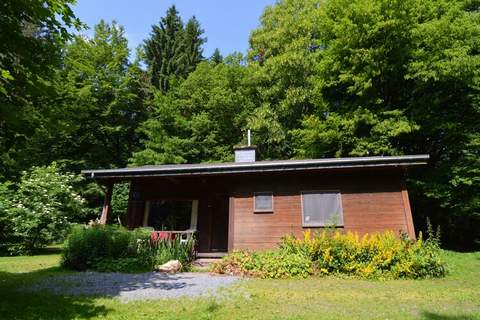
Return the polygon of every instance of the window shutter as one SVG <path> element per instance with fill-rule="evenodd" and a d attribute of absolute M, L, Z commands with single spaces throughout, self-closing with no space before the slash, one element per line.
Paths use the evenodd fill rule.
<path fill-rule="evenodd" d="M 302 195 L 303 225 L 307 227 L 310 226 L 343 225 L 343 216 L 340 193 L 335 191 L 315 191 L 311 192 L 303 192 Z"/>
<path fill-rule="evenodd" d="M 254 211 L 273 211 L 273 194 L 269 192 L 262 192 L 260 193 L 255 193 L 254 198 Z"/>

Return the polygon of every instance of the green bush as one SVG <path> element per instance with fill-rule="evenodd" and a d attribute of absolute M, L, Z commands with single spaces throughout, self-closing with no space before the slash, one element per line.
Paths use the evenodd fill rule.
<path fill-rule="evenodd" d="M 131 259 L 136 259 L 139 268 L 148 268 L 149 264 L 139 250 L 139 244 L 143 242 L 148 242 L 149 238 L 149 233 L 140 230 L 130 231 L 120 226 L 110 225 L 100 225 L 88 226 L 78 225 L 73 228 L 67 239 L 63 253 L 62 260 L 65 267 L 76 270 L 97 269 L 103 271 L 129 271 L 120 269 L 114 264 L 119 260 L 128 258 Z M 114 265 L 109 268 L 108 265 Z"/>
<path fill-rule="evenodd" d="M 69 173 L 63 173 L 61 169 L 55 162 L 49 166 L 43 167 L 34 167 L 27 172 L 23 172 L 20 180 L 17 185 L 9 184 L 0 185 L 0 222 L 5 221 L 4 227 L 0 227 L 0 237 L 4 238 L 1 243 L 6 245 L 10 254 L 31 254 L 36 250 L 50 243 L 64 240 L 72 222 L 84 216 L 85 200 L 74 190 L 74 186 L 81 182 L 83 178 L 81 176 Z"/>
<path fill-rule="evenodd" d="M 253 276 L 264 278 L 305 278 L 313 273 L 313 263 L 308 257 L 302 254 L 292 253 L 280 250 L 270 250 L 261 252 L 239 251 L 235 251 L 227 256 L 219 262 L 212 266 L 212 271 L 217 273 Z"/>
<path fill-rule="evenodd" d="M 212 271 L 217 273 L 240 274 L 269 278 L 305 277 L 311 274 L 326 275 L 345 275 L 376 279 L 387 279 L 408 278 L 413 279 L 445 276 L 446 268 L 441 258 L 441 252 L 437 237 L 430 236 L 428 240 L 424 241 L 421 233 L 417 240 L 411 240 L 405 237 L 398 238 L 392 232 L 388 232 L 360 237 L 353 233 L 342 233 L 338 231 L 327 230 L 313 235 L 309 231 L 305 232 L 303 239 L 298 239 L 293 236 L 285 236 L 279 249 L 263 252 L 252 252 L 242 251 L 234 252 L 212 267 Z"/>
<path fill-rule="evenodd" d="M 170 260 L 180 260 L 185 270 L 189 267 L 192 257 L 194 242 L 193 238 L 183 244 L 180 239 L 172 240 L 161 240 L 151 244 L 150 237 L 151 231 L 142 229 L 129 230 L 123 227 L 115 225 L 100 225 L 86 226 L 80 225 L 74 227 L 67 239 L 62 258 L 62 263 L 65 267 L 76 270 L 84 270 L 88 269 L 106 272 L 133 272 L 153 270 L 156 265 L 162 264 Z"/>

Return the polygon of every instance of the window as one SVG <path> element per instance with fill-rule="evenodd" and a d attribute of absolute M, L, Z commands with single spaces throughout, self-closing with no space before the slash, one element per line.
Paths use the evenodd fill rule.
<path fill-rule="evenodd" d="M 154 201 L 146 201 L 146 211 L 144 215 L 144 224 L 154 228 L 157 231 L 171 230 L 180 231 L 192 228 L 192 217 L 196 210 L 194 201 L 160 200 Z"/>
<path fill-rule="evenodd" d="M 273 193 L 271 192 L 259 192 L 254 194 L 254 211 L 257 212 L 273 212 Z"/>
<path fill-rule="evenodd" d="M 320 227 L 330 225 L 343 226 L 343 215 L 340 191 L 310 191 L 308 192 L 302 192 L 302 209 L 303 227 Z"/>

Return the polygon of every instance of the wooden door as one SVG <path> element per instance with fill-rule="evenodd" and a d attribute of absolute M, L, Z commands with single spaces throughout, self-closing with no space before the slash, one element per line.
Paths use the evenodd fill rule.
<path fill-rule="evenodd" d="M 198 252 L 204 253 L 205 252 L 226 252 L 228 248 L 228 214 L 229 208 L 228 197 L 224 196 L 213 196 L 199 200 L 198 225 Z"/>
<path fill-rule="evenodd" d="M 221 197 L 216 197 L 212 203 L 211 222 L 212 227 L 210 251 L 219 252 L 227 252 L 228 246 L 228 226 L 229 218 L 228 220 L 229 208 L 229 201 L 228 197 L 223 196 Z"/>

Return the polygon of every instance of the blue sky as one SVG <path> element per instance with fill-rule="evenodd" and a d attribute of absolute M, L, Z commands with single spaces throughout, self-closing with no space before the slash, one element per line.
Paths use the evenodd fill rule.
<path fill-rule="evenodd" d="M 179 0 L 175 1 L 153 0 L 77 0 L 77 4 L 73 8 L 76 15 L 86 24 L 91 27 L 103 18 L 108 22 L 115 20 L 125 27 L 125 31 L 131 50 L 142 43 L 143 39 L 147 38 L 150 32 L 152 24 L 156 24 L 165 13 L 168 7 L 175 4 L 184 22 L 194 14 L 200 22 L 208 40 L 204 47 L 204 56 L 209 57 L 217 47 L 223 55 L 238 51 L 246 54 L 248 47 L 248 40 L 250 32 L 259 25 L 259 19 L 265 7 L 275 3 L 275 0 Z M 82 32 L 88 35 L 92 35 L 92 29 Z"/>

